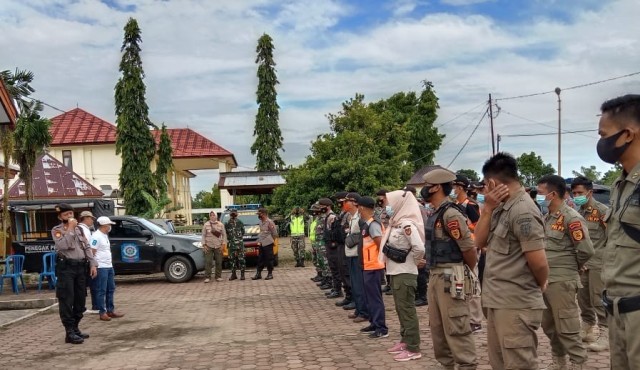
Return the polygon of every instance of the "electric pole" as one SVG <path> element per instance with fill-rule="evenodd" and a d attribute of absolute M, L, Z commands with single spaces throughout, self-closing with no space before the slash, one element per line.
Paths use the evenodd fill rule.
<path fill-rule="evenodd" d="M 501 135 L 498 134 L 497 137 L 497 150 L 499 153 L 500 149 Z"/>
<path fill-rule="evenodd" d="M 562 90 L 558 87 L 554 90 L 557 95 L 558 109 L 557 107 L 558 113 L 558 174 L 560 177 L 562 172 L 561 163 L 561 99 L 560 95 Z"/>
<path fill-rule="evenodd" d="M 494 120 L 492 106 L 492 96 L 493 95 L 489 94 L 489 102 L 488 100 L 489 108 L 490 126 L 491 130 L 492 150 L 492 154 L 495 155 L 496 153 L 496 149 L 494 131 Z"/>

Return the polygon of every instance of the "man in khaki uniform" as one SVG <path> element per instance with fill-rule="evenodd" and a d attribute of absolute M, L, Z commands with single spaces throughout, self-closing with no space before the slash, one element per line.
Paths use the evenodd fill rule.
<path fill-rule="evenodd" d="M 223 250 L 226 246 L 227 242 L 227 237 L 224 224 L 218 221 L 216 213 L 212 211 L 210 214 L 210 220 L 203 225 L 202 236 L 202 243 L 205 255 L 205 278 L 204 283 L 209 283 L 211 276 L 211 271 L 214 258 L 215 260 L 215 277 L 217 282 L 223 281 L 221 276 L 222 270 Z"/>
<path fill-rule="evenodd" d="M 476 248 L 462 210 L 447 199 L 452 187 L 452 183 L 456 178 L 455 174 L 445 169 L 434 169 L 423 176 L 425 184 L 421 191 L 421 195 L 425 201 L 431 203 L 436 210 L 428 219 L 425 228 L 426 250 L 424 263 L 428 263 L 430 268 L 428 296 L 429 308 L 429 321 L 436 360 L 446 369 L 453 369 L 457 363 L 459 369 L 477 369 L 475 345 L 470 324 L 469 300 L 465 293 L 464 282 L 464 263 L 473 269 L 477 260 Z"/>
<path fill-rule="evenodd" d="M 603 259 L 603 278 L 605 289 L 603 294 L 609 330 L 610 352 L 610 369 L 621 370 L 640 369 L 640 179 L 640 95 L 627 95 L 605 102 L 601 108 L 602 114 L 599 124 L 599 133 L 601 138 L 597 146 L 598 155 L 604 161 L 611 164 L 620 163 L 623 169 L 623 173 L 612 186 L 611 201 L 611 208 L 604 220 L 607 225 L 608 238 Z"/>
<path fill-rule="evenodd" d="M 586 221 L 590 237 L 594 247 L 595 253 L 589 260 L 580 273 L 582 287 L 578 291 L 578 304 L 580 308 L 582 321 L 581 336 L 583 341 L 590 343 L 586 349 L 597 352 L 609 350 L 608 333 L 608 327 L 606 321 L 606 314 L 602 302 L 602 291 L 604 287 L 602 280 L 602 258 L 607 239 L 606 235 L 607 229 L 603 220 L 609 208 L 593 198 L 593 182 L 585 177 L 580 176 L 573 179 L 571 186 L 574 203 L 580 207 L 578 211 Z M 598 328 L 597 338 L 594 329 L 597 322 Z"/>
<path fill-rule="evenodd" d="M 482 304 L 487 318 L 487 338 L 490 364 L 494 370 L 515 369 L 538 369 L 537 351 L 538 341 L 536 331 L 541 325 L 542 314 L 545 307 L 542 294 L 546 287 L 548 272 L 544 240 L 544 228 L 541 214 L 533 201 L 519 182 L 517 162 L 510 154 L 498 153 L 485 162 L 482 170 L 484 177 L 484 208 L 475 230 L 476 245 L 486 247 L 486 261 L 483 280 Z"/>
<path fill-rule="evenodd" d="M 564 199 L 566 192 L 566 183 L 562 177 L 555 175 L 543 176 L 538 182 L 536 200 L 539 205 L 548 207 L 549 211 L 545 218 L 546 251 L 549 262 L 550 271 L 548 288 L 543 296 L 547 307 L 543 314 L 542 329 L 549 338 L 552 350 L 553 363 L 545 369 L 550 370 L 558 370 L 567 369 L 565 355 L 569 355 L 571 365 L 570 369 L 581 369 L 587 358 L 586 350 L 580 335 L 580 315 L 576 299 L 577 290 L 581 286 L 579 272 L 594 253 L 593 245 L 589 237 L 589 233 L 584 218 L 575 210 L 567 205 Z"/>

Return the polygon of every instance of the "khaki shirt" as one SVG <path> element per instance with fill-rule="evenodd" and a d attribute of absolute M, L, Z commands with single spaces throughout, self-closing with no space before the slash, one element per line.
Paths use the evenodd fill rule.
<path fill-rule="evenodd" d="M 450 207 L 443 213 L 443 218 L 444 224 L 436 222 L 434 231 L 436 240 L 443 241 L 449 241 L 453 238 L 462 252 L 465 252 L 475 248 L 474 241 L 470 230 L 468 226 L 466 217 L 456 208 Z M 437 264 L 434 268 L 439 268 L 448 267 L 456 265 L 455 263 L 445 263 L 443 264 Z M 448 201 L 442 203 L 438 209 L 444 206 Z"/>
<path fill-rule="evenodd" d="M 526 260 L 525 253 L 544 249 L 544 226 L 541 213 L 529 195 L 525 192 L 524 188 L 520 188 L 510 199 L 494 210 L 491 220 L 490 231 L 487 245 L 486 262 L 483 279 L 482 306 L 489 308 L 530 309 L 542 309 L 546 307 L 544 303 L 541 290 Z"/>
<path fill-rule="evenodd" d="M 580 208 L 579 212 L 585 220 L 587 225 L 589 235 L 592 242 L 595 253 L 589 260 L 585 266 L 590 269 L 601 270 L 602 268 L 604 250 L 606 246 L 607 238 L 607 228 L 604 222 L 605 216 L 609 209 L 608 207 L 592 198 L 588 202 Z"/>
<path fill-rule="evenodd" d="M 273 244 L 278 235 L 278 232 L 275 224 L 271 219 L 267 218 L 266 220 L 260 220 L 260 231 L 258 237 L 258 242 L 261 246 L 265 246 Z"/>
<path fill-rule="evenodd" d="M 64 223 L 62 223 L 52 228 L 51 234 L 54 241 L 57 255 L 65 259 L 80 260 L 88 260 L 92 267 L 97 267 L 97 263 L 90 248 L 89 243 L 86 239 L 79 225 L 73 230 L 68 229 Z"/>
<path fill-rule="evenodd" d="M 633 191 L 640 185 L 640 163 L 638 163 L 629 174 L 621 176 L 612 186 L 611 201 L 611 208 L 604 220 L 607 225 L 607 242 L 603 259 L 603 279 L 609 298 L 640 296 L 640 244 L 625 233 L 622 227 L 621 221 L 640 230 L 640 191 Z"/>
<path fill-rule="evenodd" d="M 593 246 L 585 220 L 577 211 L 562 202 L 559 210 L 553 213 L 549 213 L 545 217 L 546 253 L 550 271 L 548 281 L 550 283 L 562 281 L 579 281 L 579 271 L 594 254 Z"/>
<path fill-rule="evenodd" d="M 222 245 L 227 243 L 227 238 L 226 231 L 224 225 L 219 221 L 214 222 L 208 221 L 203 225 L 202 238 L 202 244 L 214 249 L 218 249 L 222 247 Z M 219 233 L 219 237 L 215 235 L 214 232 Z"/>

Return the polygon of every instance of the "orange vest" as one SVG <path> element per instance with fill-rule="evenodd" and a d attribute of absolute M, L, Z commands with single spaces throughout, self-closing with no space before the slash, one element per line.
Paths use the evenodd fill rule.
<path fill-rule="evenodd" d="M 363 262 L 363 269 L 367 271 L 378 270 L 385 268 L 384 263 L 379 260 L 380 248 L 371 237 L 368 232 L 368 227 L 362 230 L 363 242 L 362 256 Z M 384 226 L 381 225 L 383 232 L 384 234 Z"/>

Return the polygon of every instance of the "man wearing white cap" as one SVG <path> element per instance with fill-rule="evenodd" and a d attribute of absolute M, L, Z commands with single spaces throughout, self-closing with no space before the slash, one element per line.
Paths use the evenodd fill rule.
<path fill-rule="evenodd" d="M 98 272 L 97 276 L 98 282 L 98 296 L 99 318 L 103 321 L 109 321 L 113 318 L 118 318 L 125 315 L 114 311 L 114 293 L 115 289 L 114 270 L 112 264 L 112 260 L 111 249 L 108 235 L 111 229 L 111 225 L 116 224 L 105 216 L 101 216 L 96 220 L 99 226 L 97 230 L 93 233 L 90 244 L 96 260 L 98 264 Z"/>
<path fill-rule="evenodd" d="M 94 228 L 94 223 L 96 219 L 91 211 L 84 211 L 80 213 L 78 225 L 82 231 L 87 241 L 91 241 L 92 232 Z M 84 313 L 91 314 L 95 314 L 99 313 L 97 293 L 98 287 L 97 288 L 98 279 L 90 277 L 87 270 L 87 276 L 86 285 L 90 288 L 91 304 L 91 310 L 87 309 Z"/>

